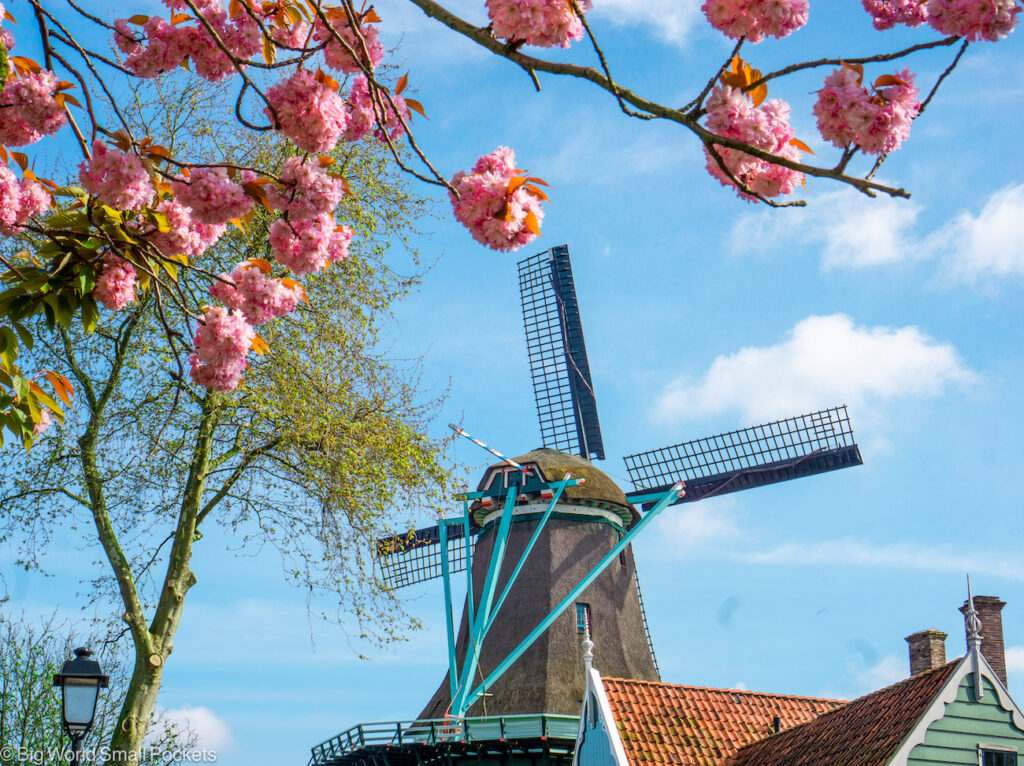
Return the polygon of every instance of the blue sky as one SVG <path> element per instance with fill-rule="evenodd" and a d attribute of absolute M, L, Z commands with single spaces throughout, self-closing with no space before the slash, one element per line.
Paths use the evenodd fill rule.
<path fill-rule="evenodd" d="M 569 243 L 608 457 L 601 468 L 626 483 L 620 455 L 846 402 L 866 461 L 861 467 L 672 509 L 634 546 L 654 642 L 665 681 L 848 698 L 897 679 L 907 672 L 905 635 L 930 626 L 948 631 L 950 657 L 964 650 L 959 606 L 968 569 L 978 592 L 1004 597 L 1011 691 L 1024 673 L 1024 577 L 1020 434 L 1024 426 L 1019 381 L 1024 375 L 1024 327 L 1020 306 L 1024 267 L 1024 186 L 1017 120 L 1024 116 L 1022 32 L 1000 43 L 975 45 L 879 176 L 914 193 L 910 201 L 869 200 L 838 186 L 810 180 L 805 210 L 768 210 L 741 202 L 706 174 L 698 142 L 679 128 L 627 119 L 608 95 L 576 82 L 546 78 L 538 95 L 523 72 L 456 39 L 406 3 L 388 0 L 376 6 L 431 120 L 418 122 L 418 140 L 447 176 L 499 145 L 514 147 L 520 164 L 553 184 L 542 240 L 514 255 L 497 254 L 477 246 L 454 221 L 429 222 L 420 250 L 438 262 L 421 291 L 401 306 L 391 340 L 395 356 L 423 357 L 424 382 L 432 393 L 451 390 L 437 433 L 452 419 L 508 455 L 539 445 L 522 332 L 514 261 L 553 245 Z M 337 628 L 309 624 L 303 595 L 285 586 L 273 554 L 237 559 L 216 532 L 205 537 L 195 555 L 196 585 L 166 671 L 160 705 L 191 717 L 223 764 L 305 763 L 311 745 L 361 721 L 406 719 L 417 714 L 443 677 L 445 662 L 440 587 L 426 585 L 407 594 L 426 628 L 388 653 L 356 646 Z M 628 87 L 672 105 L 692 99 L 731 46 L 702 20 L 694 0 L 596 0 L 592 20 L 616 76 Z M 934 37 L 927 30 L 875 33 L 859 4 L 817 1 L 807 27 L 786 40 L 749 47 L 746 57 L 762 70 L 797 59 L 864 54 Z M 67 544 L 51 556 L 52 579 L 13 577 L 11 606 L 46 614 L 56 605 L 72 613 L 84 588 L 76 579 L 96 556 Z M 797 133 L 827 163 L 837 155 L 817 138 L 810 109 L 822 72 L 773 84 L 769 95 L 790 101 Z M 922 84 L 934 82 L 953 54 L 948 50 L 910 61 Z M 487 456 L 465 441 L 454 454 L 474 482 Z M 483 20 L 482 2 L 461 0 L 453 5 L 471 19 Z M 566 55 L 590 63 L 586 49 Z"/>

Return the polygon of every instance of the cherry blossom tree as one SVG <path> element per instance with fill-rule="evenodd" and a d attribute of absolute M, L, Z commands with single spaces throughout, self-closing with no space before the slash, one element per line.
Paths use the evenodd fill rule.
<path fill-rule="evenodd" d="M 349 0 L 162 0 L 167 13 L 120 18 L 74 0 L 18 0 L 21 27 L 6 8 L 0 44 L 0 235 L 34 235 L 36 246 L 5 259 L 0 303 L 0 439 L 5 430 L 29 446 L 70 404 L 74 387 L 58 371 L 20 369 L 18 350 L 35 342 L 25 323 L 35 315 L 67 329 L 77 319 L 89 332 L 104 311 L 118 312 L 149 293 L 164 313 L 174 304 L 182 324 L 165 330 L 192 338 L 187 374 L 196 385 L 224 392 L 240 387 L 251 356 L 267 349 L 256 327 L 297 310 L 303 287 L 291 277 L 318 273 L 346 259 L 354 233 L 333 216 L 345 192 L 344 177 L 329 155 L 340 143 L 379 140 L 402 171 L 447 190 L 455 216 L 478 242 L 499 251 L 517 249 L 537 238 L 543 218 L 544 181 L 519 170 L 513 149 L 501 146 L 453 174 L 436 169 L 414 138 L 413 117 L 426 114 L 424 105 L 405 95 L 409 74 L 396 79 L 378 35 L 376 10 Z M 806 204 L 789 198 L 809 177 L 846 184 L 868 195 L 910 196 L 906 190 L 874 180 L 880 165 L 909 138 L 911 128 L 972 44 L 996 42 L 1013 31 L 1021 9 L 1018 0 L 862 0 L 879 34 L 876 55 L 797 62 L 765 75 L 749 62 L 748 47 L 799 34 L 811 11 L 809 0 L 706 0 L 701 7 L 709 25 L 737 42 L 727 60 L 710 67 L 706 86 L 683 108 L 661 104 L 616 80 L 588 17 L 592 0 L 482 0 L 488 23 L 479 27 L 433 0 L 408 0 L 412 7 L 525 71 L 540 89 L 540 75 L 571 77 L 608 91 L 622 111 L 640 120 L 668 120 L 697 136 L 710 174 L 744 200 L 779 207 Z M 182 66 L 201 78 L 235 88 L 234 118 L 242 131 L 277 134 L 300 152 L 279 170 L 211 158 L 202 163 L 132 130 L 117 105 L 126 82 L 164 78 Z M 766 97 L 786 76 L 812 69 L 824 71 L 814 113 L 821 136 L 838 150 L 834 161 L 819 161 L 789 125 L 790 107 L 783 99 Z M 258 265 L 240 263 L 221 275 L 204 268 L 202 255 L 233 226 L 245 226 L 258 208 L 277 217 L 268 228 L 272 259 Z M 37 177 L 23 148 L 69 130 L 81 151 L 77 186 Z M 953 48 L 949 65 L 933 83 L 921 83 L 908 65 L 868 78 L 864 66 L 902 62 L 920 51 Z M 883 31 L 897 25 L 923 28 L 922 43 L 887 51 Z M 179 279 L 183 271 L 206 277 L 206 294 L 186 294 Z M 571 61 L 542 57 L 542 49 L 582 47 Z M 29 35 L 42 61 L 19 54 L 17 36 Z M 857 154 L 875 158 L 867 173 L 848 171 Z M 113 52 L 89 43 L 98 34 L 106 38 Z"/>

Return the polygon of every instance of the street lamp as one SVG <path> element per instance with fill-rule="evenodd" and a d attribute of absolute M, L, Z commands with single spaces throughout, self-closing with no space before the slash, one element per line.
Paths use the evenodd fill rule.
<path fill-rule="evenodd" d="M 62 714 L 64 727 L 72 741 L 72 750 L 71 763 L 77 763 L 82 740 L 92 726 L 94 719 L 99 689 L 108 687 L 109 677 L 102 674 L 99 663 L 92 658 L 92 652 L 86 648 L 78 648 L 74 650 L 75 657 L 64 662 L 60 672 L 53 677 L 53 685 L 62 689 Z"/>

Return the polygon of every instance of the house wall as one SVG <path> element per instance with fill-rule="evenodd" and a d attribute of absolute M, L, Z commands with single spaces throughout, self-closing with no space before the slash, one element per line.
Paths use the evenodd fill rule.
<path fill-rule="evenodd" d="M 967 674 L 959 686 L 955 700 L 948 704 L 944 715 L 928 727 L 923 742 L 912 749 L 907 762 L 908 766 L 934 766 L 938 764 L 979 766 L 979 744 L 1014 749 L 1024 754 L 1024 730 L 1015 725 L 1012 712 L 1003 708 L 994 686 L 987 678 L 983 678 L 984 694 L 980 701 L 974 701 L 974 674 Z"/>

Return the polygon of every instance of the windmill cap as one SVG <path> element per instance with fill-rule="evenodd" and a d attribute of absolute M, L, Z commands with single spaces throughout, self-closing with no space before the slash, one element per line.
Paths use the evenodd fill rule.
<path fill-rule="evenodd" d="M 630 527 L 639 515 L 627 499 L 622 489 L 602 471 L 582 457 L 547 448 L 538 448 L 515 458 L 515 462 L 525 466 L 537 466 L 546 482 L 560 481 L 569 472 L 575 478 L 585 479 L 584 484 L 567 487 L 560 498 L 560 504 L 595 507 L 614 512 L 621 516 L 625 527 Z M 484 491 L 490 483 L 492 470 L 506 470 L 509 464 L 502 462 L 491 465 L 485 472 L 478 486 L 478 490 Z M 478 523 L 484 515 L 477 502 L 473 505 L 474 516 Z"/>

